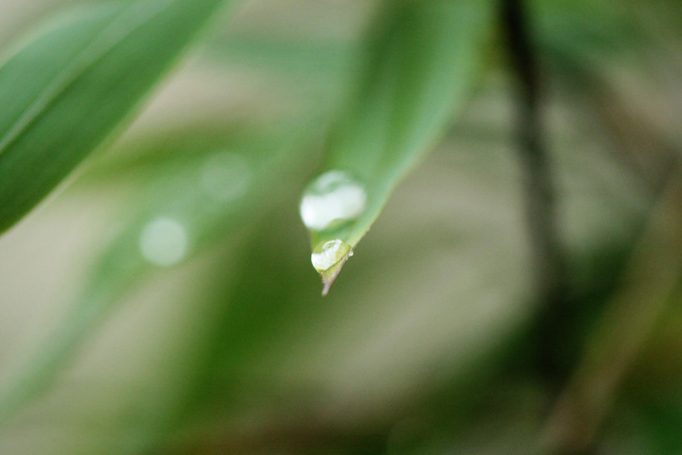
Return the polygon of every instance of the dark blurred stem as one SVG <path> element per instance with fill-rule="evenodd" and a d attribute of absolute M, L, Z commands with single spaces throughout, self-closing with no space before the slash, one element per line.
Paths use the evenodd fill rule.
<path fill-rule="evenodd" d="M 595 445 L 604 424 L 613 410 L 621 387 L 669 306 L 679 302 L 679 286 L 682 275 L 682 172 L 678 164 L 671 173 L 630 260 L 620 288 L 611 298 L 600 321 L 595 326 L 592 336 L 571 380 L 558 400 L 545 429 L 544 440 L 545 452 L 553 454 L 582 454 Z"/>
<path fill-rule="evenodd" d="M 566 321 L 570 320 L 564 257 L 558 236 L 556 209 L 556 196 L 550 163 L 545 143 L 541 101 L 542 95 L 539 78 L 538 63 L 525 6 L 523 0 L 501 0 L 501 24 L 510 65 L 514 80 L 516 129 L 518 156 L 525 181 L 525 198 L 528 233 L 534 261 L 534 274 L 540 307 L 534 344 L 538 350 L 535 357 L 539 373 L 551 392 L 558 391 L 569 373 L 560 361 L 562 357 L 557 350 L 566 331 Z"/>

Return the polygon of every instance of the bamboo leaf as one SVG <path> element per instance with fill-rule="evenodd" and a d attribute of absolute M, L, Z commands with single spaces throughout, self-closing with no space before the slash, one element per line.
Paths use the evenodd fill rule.
<path fill-rule="evenodd" d="M 305 119 L 278 128 L 232 134 L 227 137 L 197 132 L 196 136 L 164 138 L 150 147 L 158 150 L 140 150 L 142 154 L 160 153 L 161 148 L 175 157 L 173 164 L 159 163 L 163 170 L 155 174 L 147 170 L 146 190 L 137 196 L 138 206 L 125 228 L 111 243 L 91 269 L 87 284 L 62 323 L 50 334 L 39 352 L 0 393 L 0 423 L 11 418 L 16 412 L 48 389 L 64 366 L 70 362 L 90 335 L 98 328 L 133 289 L 153 273 L 182 263 L 226 239 L 260 214 L 277 199 L 282 189 L 273 184 L 288 175 L 308 149 L 308 140 L 319 139 L 319 131 L 311 128 L 309 120 Z M 177 159 L 177 155 L 185 155 L 185 160 Z M 319 127 L 320 115 L 314 117 Z"/>
<path fill-rule="evenodd" d="M 80 11 L 41 33 L 12 56 L 0 68 L 0 161 L 0 232 L 7 230 L 35 206 L 67 176 L 89 154 L 123 127 L 153 88 L 191 41 L 225 1 L 221 0 L 143 0 L 139 1 L 122 1 Z"/>
<path fill-rule="evenodd" d="M 376 33 L 369 39 L 365 62 L 354 99 L 345 115 L 339 122 L 331 143 L 323 173 L 311 182 L 303 195 L 300 208 L 302 220 L 311 233 L 313 267 L 322 275 L 325 294 L 358 243 L 379 215 L 391 192 L 400 179 L 434 143 L 447 126 L 453 112 L 463 104 L 472 87 L 483 57 L 482 47 L 490 29 L 493 2 L 476 0 L 448 1 L 444 0 L 388 2 L 375 27 Z"/>
<path fill-rule="evenodd" d="M 224 411 L 232 408 L 234 402 L 243 392 L 243 380 L 263 359 L 271 356 L 286 357 L 291 333 L 299 333 L 293 327 L 323 311 L 324 307 L 311 308 L 310 290 L 301 258 L 291 252 L 295 243 L 288 232 L 281 236 L 272 236 L 272 226 L 292 217 L 290 213 L 277 209 L 254 225 L 246 238 L 221 261 L 229 271 L 231 263 L 240 265 L 228 273 L 222 272 L 214 274 L 207 279 L 205 302 L 200 304 L 192 330 L 184 349 L 172 353 L 173 365 L 166 374 L 179 379 L 176 393 L 163 400 L 159 410 L 134 423 L 132 431 L 136 445 L 131 453 L 172 452 L 172 435 L 195 422 L 217 405 Z M 277 278 L 264 283 L 261 279 L 263 275 Z"/>

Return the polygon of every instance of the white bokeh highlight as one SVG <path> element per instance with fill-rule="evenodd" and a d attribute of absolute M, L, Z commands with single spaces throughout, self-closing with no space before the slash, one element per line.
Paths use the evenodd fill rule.
<path fill-rule="evenodd" d="M 169 217 L 159 217 L 146 224 L 142 230 L 139 239 L 139 248 L 142 255 L 147 261 L 155 265 L 160 266 L 167 267 L 175 265 L 183 260 L 187 254 L 188 248 L 188 236 L 185 227 L 178 221 Z"/>

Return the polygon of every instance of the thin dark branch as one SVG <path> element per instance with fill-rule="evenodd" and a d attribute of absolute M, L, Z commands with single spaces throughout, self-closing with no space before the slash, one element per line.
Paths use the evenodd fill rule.
<path fill-rule="evenodd" d="M 514 78 L 517 142 L 518 156 L 525 181 L 525 198 L 528 233 L 534 259 L 534 272 L 539 302 L 541 306 L 535 343 L 539 350 L 537 357 L 539 370 L 545 381 L 554 390 L 558 390 L 569 373 L 559 350 L 561 337 L 567 329 L 566 322 L 570 320 L 565 261 L 559 238 L 557 222 L 556 195 L 550 160 L 545 142 L 541 101 L 542 95 L 539 67 L 527 14 L 522 0 L 501 0 L 501 23 L 510 64 Z"/>
<path fill-rule="evenodd" d="M 560 454 L 582 454 L 595 445 L 605 421 L 613 409 L 620 388 L 668 307 L 674 302 L 682 273 L 682 213 L 679 209 L 682 205 L 682 170 L 679 165 L 674 167 L 630 260 L 620 288 L 609 301 L 603 316 L 595 328 L 590 341 L 590 349 L 585 351 L 573 377 L 559 399 L 545 429 L 546 452 Z"/>

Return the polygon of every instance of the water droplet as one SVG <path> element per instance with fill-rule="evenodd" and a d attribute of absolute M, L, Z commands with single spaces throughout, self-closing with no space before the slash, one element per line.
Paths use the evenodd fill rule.
<path fill-rule="evenodd" d="M 160 217 L 151 221 L 144 226 L 139 238 L 139 246 L 142 256 L 151 263 L 160 266 L 171 266 L 177 264 L 186 256 L 188 248 L 188 237 L 185 227 L 175 219 L 166 217 Z"/>
<path fill-rule="evenodd" d="M 366 209 L 367 195 L 364 187 L 345 172 L 335 170 L 326 172 L 318 177 L 309 185 L 304 194 L 300 206 L 300 215 L 305 226 L 311 230 L 322 231 L 341 223 L 356 219 Z"/>
<path fill-rule="evenodd" d="M 335 240 L 326 241 L 314 249 L 311 255 L 311 261 L 313 266 L 318 272 L 322 273 L 328 270 L 351 255 L 352 251 L 351 246 L 341 240 L 337 239 Z"/>
<path fill-rule="evenodd" d="M 213 154 L 206 159 L 201 169 L 200 180 L 200 186 L 211 198 L 218 202 L 226 202 L 239 198 L 245 194 L 251 181 L 252 174 L 249 165 L 243 157 L 235 153 L 225 151 L 221 151 Z"/>

